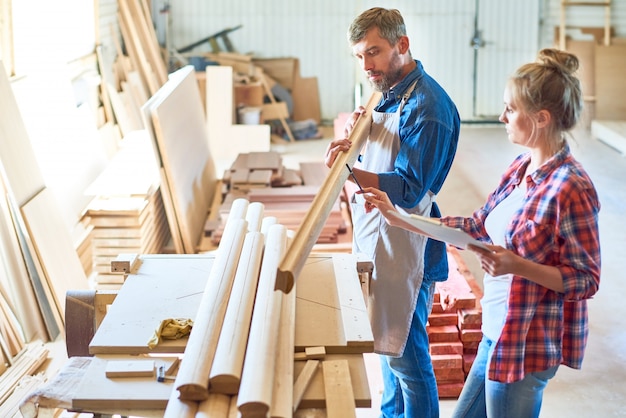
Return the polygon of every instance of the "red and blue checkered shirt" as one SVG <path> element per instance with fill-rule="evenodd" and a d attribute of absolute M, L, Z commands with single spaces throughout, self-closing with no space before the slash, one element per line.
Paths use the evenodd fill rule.
<path fill-rule="evenodd" d="M 576 369 L 581 368 L 589 329 L 587 302 L 599 289 L 601 262 L 598 222 L 600 203 L 593 183 L 580 164 L 574 160 L 567 143 L 564 148 L 529 176 L 523 177 L 531 158 L 529 153 L 518 156 L 504 173 L 498 186 L 489 196 L 485 204 L 470 217 L 443 217 L 442 221 L 445 225 L 462 229 L 481 241 L 492 243 L 483 225 L 487 215 L 522 181 L 526 181 L 527 189 L 523 205 L 513 217 L 507 227 L 506 247 L 524 258 L 540 264 L 558 267 L 562 275 L 564 286 L 564 293 L 554 291 L 519 276 L 513 276 L 508 301 L 508 309 L 502 334 L 497 342 L 488 372 L 489 379 L 501 382 L 514 382 L 523 379 L 526 373 L 545 370 L 560 363 Z"/>

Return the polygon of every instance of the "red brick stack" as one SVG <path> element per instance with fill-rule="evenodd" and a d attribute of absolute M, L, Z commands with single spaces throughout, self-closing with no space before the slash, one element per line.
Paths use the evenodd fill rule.
<path fill-rule="evenodd" d="M 440 398 L 454 398 L 458 397 L 464 384 L 465 379 L 476 355 L 478 344 L 482 336 L 481 330 L 482 318 L 479 300 L 482 295 L 482 291 L 465 265 L 456 248 L 448 247 L 449 275 L 448 281 L 437 283 L 432 312 L 429 318 L 427 328 L 429 336 L 431 356 L 438 387 Z M 440 293 L 445 290 L 450 295 L 456 297 L 456 303 L 453 308 L 444 311 L 440 302 Z"/>

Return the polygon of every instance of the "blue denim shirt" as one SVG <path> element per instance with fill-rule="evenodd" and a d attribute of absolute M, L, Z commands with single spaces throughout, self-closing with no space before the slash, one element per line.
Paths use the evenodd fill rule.
<path fill-rule="evenodd" d="M 402 110 L 400 117 L 400 148 L 394 164 L 394 170 L 390 172 L 378 173 L 380 188 L 388 194 L 392 202 L 404 208 L 411 208 L 417 205 L 429 190 L 436 194 L 440 191 L 444 181 L 448 174 L 456 152 L 460 127 L 460 119 L 456 106 L 440 85 L 424 71 L 422 64 L 416 60 L 417 66 L 397 85 L 383 94 L 383 98 L 374 110 L 390 114 L 397 110 L 405 91 L 417 80 L 416 86 Z M 449 276 L 445 243 L 429 239 L 426 246 L 424 279 L 432 281 L 444 280 Z M 431 216 L 440 218 L 441 214 L 436 203 L 432 205 Z"/>

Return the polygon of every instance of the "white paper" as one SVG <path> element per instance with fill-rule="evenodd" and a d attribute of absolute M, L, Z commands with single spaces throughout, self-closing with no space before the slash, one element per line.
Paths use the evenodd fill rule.
<path fill-rule="evenodd" d="M 390 212 L 390 215 L 400 220 L 406 225 L 411 226 L 424 233 L 421 235 L 426 235 L 434 239 L 445 242 L 460 248 L 467 249 L 468 245 L 471 244 L 489 251 L 485 244 L 475 239 L 460 229 L 449 227 L 440 223 L 438 220 L 413 214 L 397 212 Z M 419 233 L 417 230 L 413 232 Z"/>

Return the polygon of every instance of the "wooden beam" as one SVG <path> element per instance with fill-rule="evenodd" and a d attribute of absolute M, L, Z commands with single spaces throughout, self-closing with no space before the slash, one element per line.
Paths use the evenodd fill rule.
<path fill-rule="evenodd" d="M 283 259 L 278 269 L 275 288 L 287 293 L 291 291 L 295 281 L 302 269 L 306 260 L 320 233 L 328 216 L 342 191 L 345 182 L 349 174 L 346 164 L 352 167 L 367 139 L 371 124 L 371 115 L 374 108 L 381 98 L 381 92 L 374 92 L 365 107 L 367 112 L 365 116 L 358 119 L 348 139 L 353 143 L 348 152 L 339 155 L 314 200 Z"/>
<path fill-rule="evenodd" d="M 356 408 L 350 375 L 350 372 L 347 360 L 335 360 L 333 361 L 326 361 L 322 362 L 326 401 L 326 414 L 327 418 L 345 418 L 356 417 L 355 407 Z"/>
<path fill-rule="evenodd" d="M 320 362 L 319 360 L 307 360 L 307 361 L 303 369 L 300 373 L 294 385 L 293 394 L 293 413 L 297 410 L 303 395 L 307 388 L 310 382 L 317 370 Z"/>

